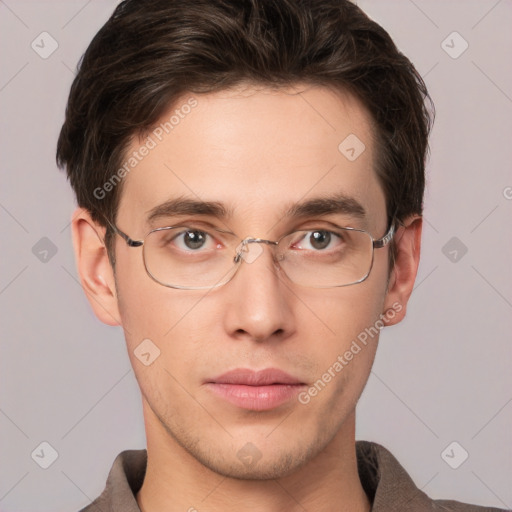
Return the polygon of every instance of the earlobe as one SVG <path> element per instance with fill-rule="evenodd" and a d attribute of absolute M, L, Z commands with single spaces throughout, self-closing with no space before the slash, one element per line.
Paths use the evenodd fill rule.
<path fill-rule="evenodd" d="M 71 226 L 76 263 L 82 287 L 96 316 L 105 324 L 115 326 L 121 324 L 118 306 L 114 275 L 103 240 L 105 228 L 93 221 L 89 212 L 81 207 L 74 212 Z"/>
<path fill-rule="evenodd" d="M 383 316 L 383 320 L 386 326 L 397 324 L 405 317 L 407 304 L 413 290 L 419 264 L 421 244 L 422 218 L 417 216 L 407 218 L 402 225 L 398 228 L 395 237 L 396 256 L 389 280 L 387 293 L 384 306 Z M 389 313 L 393 310 L 393 314 Z"/>

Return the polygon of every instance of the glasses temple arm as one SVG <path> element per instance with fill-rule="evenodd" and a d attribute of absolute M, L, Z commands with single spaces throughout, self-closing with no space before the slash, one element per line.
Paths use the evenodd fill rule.
<path fill-rule="evenodd" d="M 145 241 L 139 240 L 139 241 L 131 239 L 129 236 L 118 228 L 112 223 L 107 219 L 106 220 L 106 221 L 114 232 L 120 236 L 124 239 L 128 246 L 133 247 L 139 247 L 143 245 Z"/>
<path fill-rule="evenodd" d="M 381 239 L 375 240 L 373 242 L 373 247 L 376 248 L 380 248 L 384 247 L 389 244 L 393 237 L 395 232 L 395 224 L 394 220 L 393 220 L 388 231 Z"/>

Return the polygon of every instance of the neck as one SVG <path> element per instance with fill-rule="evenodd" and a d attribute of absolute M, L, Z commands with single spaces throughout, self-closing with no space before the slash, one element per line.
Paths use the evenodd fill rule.
<path fill-rule="evenodd" d="M 180 446 L 165 430 L 151 414 L 144 403 L 145 411 L 148 461 L 144 482 L 136 497 L 141 512 L 157 512 L 163 510 L 170 512 L 184 511 L 193 512 L 231 512 L 242 508 L 254 511 L 276 512 L 284 510 L 292 512 L 308 510 L 366 512 L 370 511 L 371 505 L 363 489 L 358 475 L 355 445 L 355 412 L 348 418 L 336 435 L 321 452 L 294 473 L 273 480 L 243 480 L 222 476 L 206 467 Z"/>

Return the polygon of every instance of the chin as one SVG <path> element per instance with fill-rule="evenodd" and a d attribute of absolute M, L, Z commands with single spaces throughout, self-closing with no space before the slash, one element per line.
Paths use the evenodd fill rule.
<path fill-rule="evenodd" d="M 225 477 L 239 480 L 262 481 L 278 479 L 290 475 L 298 469 L 304 464 L 304 460 L 294 454 L 287 453 L 269 460 L 265 461 L 263 457 L 257 462 L 250 465 L 240 462 L 237 458 L 231 462 L 227 461 L 219 464 L 218 460 L 210 464 L 203 462 L 211 470 Z"/>

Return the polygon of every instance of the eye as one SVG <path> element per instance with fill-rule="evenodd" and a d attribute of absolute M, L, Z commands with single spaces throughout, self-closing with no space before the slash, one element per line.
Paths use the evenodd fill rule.
<path fill-rule="evenodd" d="M 174 235 L 168 243 L 174 243 L 179 250 L 197 252 L 201 249 L 207 250 L 215 248 L 215 243 L 213 237 L 205 231 L 191 228 L 182 231 Z"/>
<path fill-rule="evenodd" d="M 323 230 L 315 229 L 317 230 L 303 231 L 296 234 L 301 237 L 297 242 L 293 242 L 292 246 L 300 249 L 307 250 L 322 251 L 326 249 L 333 249 L 342 239 L 340 235 L 328 230 Z"/>

